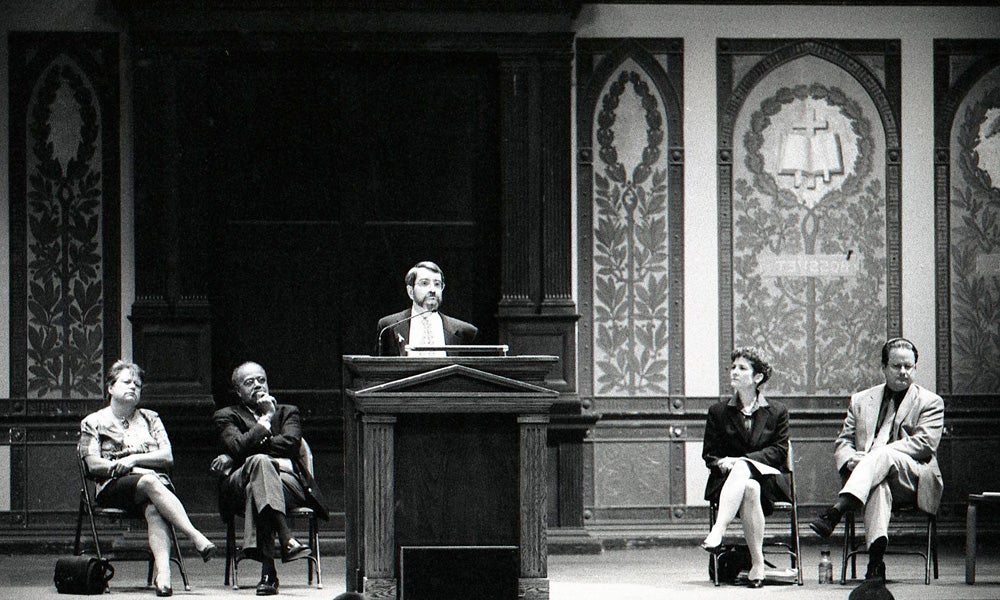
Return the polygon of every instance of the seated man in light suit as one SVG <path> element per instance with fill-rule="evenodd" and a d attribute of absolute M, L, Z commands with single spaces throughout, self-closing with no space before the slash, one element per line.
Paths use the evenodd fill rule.
<path fill-rule="evenodd" d="M 887 383 L 853 394 L 841 433 L 835 442 L 835 462 L 846 481 L 836 503 L 810 524 L 811 529 L 823 538 L 829 537 L 845 511 L 864 509 L 864 520 L 869 559 L 866 579 L 885 579 L 884 555 L 888 542 L 887 534 L 893 500 L 906 504 L 914 504 L 925 513 L 936 514 L 943 490 L 942 476 L 935 456 L 943 431 L 944 405 L 941 397 L 912 382 L 918 356 L 917 349 L 909 340 L 894 337 L 882 346 L 881 364 Z"/>
<path fill-rule="evenodd" d="M 211 469 L 224 476 L 220 490 L 220 507 L 225 515 L 242 513 L 245 517 L 242 555 L 262 562 L 262 576 L 256 590 L 257 595 L 277 595 L 279 584 L 275 567 L 273 541 L 276 533 L 280 543 L 282 563 L 310 554 L 309 548 L 291 536 L 286 517 L 287 508 L 309 506 L 323 519 L 329 519 L 329 514 L 323 506 L 318 487 L 301 456 L 302 443 L 300 416 L 297 406 L 278 403 L 270 393 L 265 371 L 258 363 L 246 362 L 232 372 L 232 382 L 239 399 L 237 404 L 217 410 L 212 417 L 224 453 L 213 460 Z"/>
<path fill-rule="evenodd" d="M 379 336 L 378 343 L 378 356 L 403 356 L 405 346 L 431 346 L 471 344 L 479 331 L 472 324 L 438 313 L 442 301 L 445 284 L 442 270 L 434 262 L 422 261 L 409 270 L 405 277 L 406 291 L 412 302 L 411 307 L 403 311 L 383 317 L 378 323 Z M 424 355 L 440 355 L 444 353 L 420 353 Z"/>

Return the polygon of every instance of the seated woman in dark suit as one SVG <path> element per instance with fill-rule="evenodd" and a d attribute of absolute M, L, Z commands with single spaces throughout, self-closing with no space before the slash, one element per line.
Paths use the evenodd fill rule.
<path fill-rule="evenodd" d="M 764 516 L 772 513 L 774 501 L 789 501 L 790 493 L 785 479 L 780 473 L 786 463 L 789 423 L 788 410 L 784 405 L 766 400 L 759 387 L 769 379 L 772 369 L 756 347 L 740 347 L 731 352 L 731 384 L 735 394 L 728 400 L 717 403 L 709 408 L 702 455 L 710 471 L 704 499 L 718 504 L 718 517 L 701 547 L 712 552 L 720 546 L 728 525 L 739 513 L 752 560 L 749 578 L 751 587 L 763 586 L 764 564 L 763 550 Z"/>
<path fill-rule="evenodd" d="M 97 481 L 96 503 L 101 506 L 125 510 L 145 517 L 148 527 L 148 540 L 156 570 L 155 583 L 157 596 L 172 595 L 170 565 L 171 524 L 189 537 L 204 560 L 208 561 L 216 550 L 215 545 L 192 524 L 181 502 L 172 491 L 170 481 L 164 471 L 173 465 L 172 447 L 157 412 L 138 408 L 142 385 L 141 370 L 135 363 L 119 360 L 108 370 L 107 389 L 110 399 L 108 406 L 85 417 L 82 422 L 78 452 L 85 464 L 89 475 Z"/>

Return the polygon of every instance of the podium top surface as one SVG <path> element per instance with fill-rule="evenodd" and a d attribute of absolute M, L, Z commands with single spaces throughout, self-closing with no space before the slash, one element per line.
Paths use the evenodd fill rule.
<path fill-rule="evenodd" d="M 410 357 L 388 356 L 346 355 L 342 357 L 344 372 L 344 384 L 349 387 L 360 384 L 366 387 L 377 383 L 395 380 L 452 365 L 460 365 L 485 372 L 543 386 L 547 378 L 559 360 L 557 356 L 545 355 L 496 356 L 420 356 Z"/>

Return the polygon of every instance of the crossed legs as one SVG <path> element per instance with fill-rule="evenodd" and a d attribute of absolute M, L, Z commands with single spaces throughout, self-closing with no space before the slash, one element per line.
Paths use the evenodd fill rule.
<path fill-rule="evenodd" d="M 265 578 L 276 580 L 276 572 L 274 560 L 273 540 L 276 533 L 283 550 L 282 560 L 287 560 L 286 551 L 291 547 L 300 555 L 303 547 L 291 535 L 286 518 L 286 507 L 302 506 L 306 503 L 305 491 L 295 474 L 282 471 L 275 460 L 265 454 L 249 456 L 243 465 L 230 474 L 227 484 L 228 490 L 242 502 L 244 510 L 244 552 L 251 550 L 262 564 L 262 582 Z"/>
<path fill-rule="evenodd" d="M 140 504 L 145 504 L 144 513 L 147 523 L 148 541 L 156 569 L 156 586 L 161 587 L 169 587 L 171 574 L 170 556 L 171 536 L 171 526 L 181 531 L 194 543 L 199 552 L 203 552 L 213 543 L 193 526 L 180 500 L 167 488 L 156 474 L 145 474 L 139 480 L 136 486 L 136 501 Z"/>
<path fill-rule="evenodd" d="M 717 518 L 703 544 L 707 548 L 714 548 L 721 544 L 725 531 L 739 512 L 745 537 L 750 551 L 752 565 L 749 575 L 749 580 L 757 580 L 763 578 L 764 569 L 763 540 L 765 523 L 761 500 L 761 490 L 759 482 L 752 478 L 751 470 L 745 461 L 737 461 L 730 471 L 720 493 Z"/>
<path fill-rule="evenodd" d="M 822 537 L 829 537 L 844 513 L 849 510 L 858 511 L 863 507 L 865 528 L 866 544 L 869 549 L 869 576 L 884 576 L 884 565 L 882 560 L 888 541 L 888 529 L 894 497 L 899 502 L 911 502 L 915 500 L 918 481 L 918 463 L 911 457 L 886 445 L 871 451 L 862 458 L 851 473 L 840 492 L 836 503 L 810 524 L 811 529 Z"/>

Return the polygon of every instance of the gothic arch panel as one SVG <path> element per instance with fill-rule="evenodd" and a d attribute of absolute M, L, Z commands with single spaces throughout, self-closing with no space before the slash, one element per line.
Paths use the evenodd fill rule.
<path fill-rule="evenodd" d="M 11 34 L 11 341 L 11 396 L 17 400 L 14 411 L 39 414 L 90 412 L 82 400 L 103 402 L 103 368 L 119 355 L 119 291 L 118 42 L 116 34 L 51 34 Z"/>
<path fill-rule="evenodd" d="M 1000 353 L 1000 229 L 997 224 L 1000 213 L 1000 40 L 957 41 L 953 40 L 935 40 L 935 180 L 937 287 L 938 388 L 942 394 L 971 395 L 996 395 L 1000 385 L 1000 375 L 996 368 L 996 358 Z"/>
<path fill-rule="evenodd" d="M 872 371 L 878 349 L 886 335 L 898 335 L 901 329 L 900 250 L 899 52 L 896 42 L 860 41 L 720 40 L 718 48 L 719 82 L 720 369 L 720 389 L 728 389 L 727 359 L 733 346 L 760 345 L 772 358 L 778 375 L 767 385 L 777 395 L 833 396 L 848 393 L 857 385 L 858 374 Z"/>
<path fill-rule="evenodd" d="M 639 409 L 670 411 L 670 398 L 683 395 L 682 261 L 683 233 L 682 45 L 680 40 L 646 40 L 580 39 L 577 50 L 577 112 L 580 329 L 580 392 L 584 404 L 602 412 Z"/>

